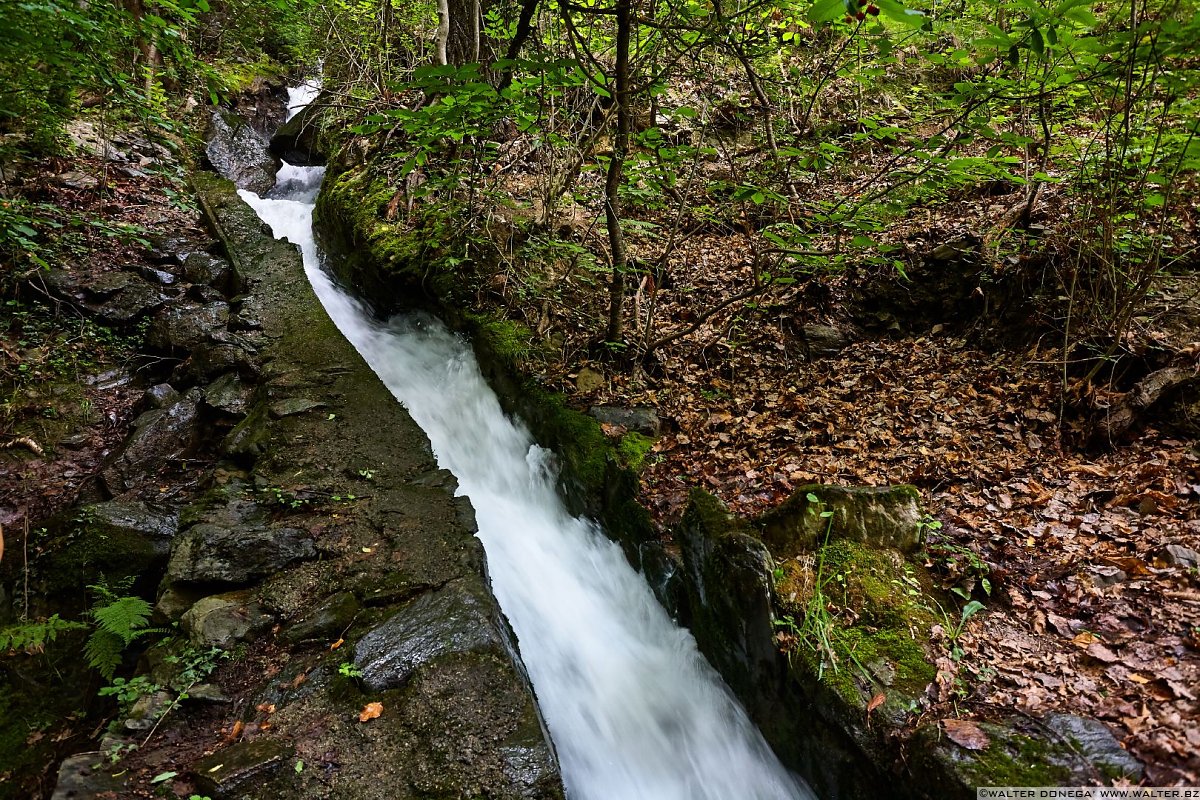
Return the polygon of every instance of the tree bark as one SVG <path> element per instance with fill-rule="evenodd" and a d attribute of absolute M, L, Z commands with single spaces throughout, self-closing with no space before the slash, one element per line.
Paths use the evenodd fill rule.
<path fill-rule="evenodd" d="M 623 177 L 623 168 L 628 149 L 630 126 L 630 53 L 632 0 L 616 0 L 617 29 L 615 74 L 616 132 L 611 159 L 607 170 L 605 194 L 605 214 L 612 261 L 609 314 L 606 338 L 608 342 L 621 342 L 623 335 L 623 305 L 627 264 L 625 242 L 621 225 L 621 212 L 619 192 Z"/>

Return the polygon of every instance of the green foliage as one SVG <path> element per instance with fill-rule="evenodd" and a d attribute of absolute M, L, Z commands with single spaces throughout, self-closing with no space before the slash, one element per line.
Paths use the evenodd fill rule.
<path fill-rule="evenodd" d="M 637 472 L 641 471 L 655 443 L 654 439 L 636 432 L 630 432 L 621 437 L 617 447 L 617 453 L 622 465 Z"/>
<path fill-rule="evenodd" d="M 86 629 L 88 626 L 81 622 L 62 620 L 57 613 L 46 619 L 13 624 L 0 630 L 0 652 L 34 654 L 43 652 L 47 644 L 54 642 L 61 633 L 72 630 Z"/>
<path fill-rule="evenodd" d="M 152 606 L 144 599 L 134 596 L 117 596 L 104 585 L 92 585 L 88 587 L 97 593 L 98 598 L 89 615 L 95 627 L 85 646 L 84 654 L 87 662 L 105 678 L 111 681 L 125 651 L 137 638 L 152 634 L 165 633 L 162 629 L 148 627 Z"/>

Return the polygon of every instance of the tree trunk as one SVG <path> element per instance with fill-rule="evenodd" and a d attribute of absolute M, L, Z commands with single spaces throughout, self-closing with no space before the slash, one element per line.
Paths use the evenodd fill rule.
<path fill-rule="evenodd" d="M 617 29 L 615 74 L 616 130 L 611 158 L 606 176 L 605 205 L 606 222 L 612 261 L 612 276 L 610 284 L 610 304 L 606 340 L 612 342 L 621 342 L 623 335 L 623 304 L 627 263 L 624 238 L 621 226 L 621 213 L 619 191 L 622 182 L 624 161 L 628 150 L 630 126 L 630 59 L 629 55 L 631 32 L 632 0 L 616 0 Z"/>

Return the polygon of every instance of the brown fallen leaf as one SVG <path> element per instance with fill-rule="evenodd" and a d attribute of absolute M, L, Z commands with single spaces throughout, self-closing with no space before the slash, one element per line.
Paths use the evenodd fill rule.
<path fill-rule="evenodd" d="M 237 720 L 233 724 L 229 733 L 223 738 L 227 742 L 236 742 L 242 735 L 246 724 L 241 720 Z"/>
<path fill-rule="evenodd" d="M 359 716 L 359 722 L 365 722 L 380 717 L 383 711 L 383 705 L 379 702 L 371 702 L 366 705 Z"/>
<path fill-rule="evenodd" d="M 866 707 L 866 717 L 868 728 L 870 724 L 870 718 L 871 712 L 883 704 L 886 699 L 886 693 L 881 692 L 876 694 L 871 698 Z"/>
<path fill-rule="evenodd" d="M 1113 664 L 1121 658 L 1111 650 L 1100 643 L 1096 642 L 1087 647 L 1086 651 L 1088 655 L 1106 664 Z"/>
<path fill-rule="evenodd" d="M 968 720 L 946 719 L 941 722 L 948 738 L 965 749 L 976 751 L 986 749 L 990 744 L 990 739 L 987 735 L 975 722 Z"/>
<path fill-rule="evenodd" d="M 262 703 L 256 706 L 256 710 L 267 714 L 271 714 L 275 712 L 276 708 L 274 704 L 268 703 Z"/>
<path fill-rule="evenodd" d="M 344 638 L 339 638 L 338 640 L 331 644 L 330 649 L 331 651 L 335 650 L 339 648 L 344 644 Z"/>

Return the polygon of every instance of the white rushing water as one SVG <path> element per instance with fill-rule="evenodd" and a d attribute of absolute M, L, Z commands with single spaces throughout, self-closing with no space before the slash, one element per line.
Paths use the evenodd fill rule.
<path fill-rule="evenodd" d="M 399 317 L 381 324 L 322 272 L 311 228 L 312 206 L 322 169 L 285 167 L 269 200 L 244 191 L 240 193 L 277 235 L 301 246 L 306 274 L 332 319 L 429 436 L 440 465 L 452 471 L 475 508 L 495 593 L 518 638 L 520 651 L 557 750 L 569 796 L 575 800 L 759 800 L 812 797 L 808 789 L 782 767 L 716 673 L 700 655 L 691 634 L 673 623 L 620 551 L 592 521 L 571 517 L 558 497 L 549 454 L 534 443 L 525 426 L 505 416 L 495 395 L 482 377 L 469 346 L 435 320 L 419 316 Z"/>

